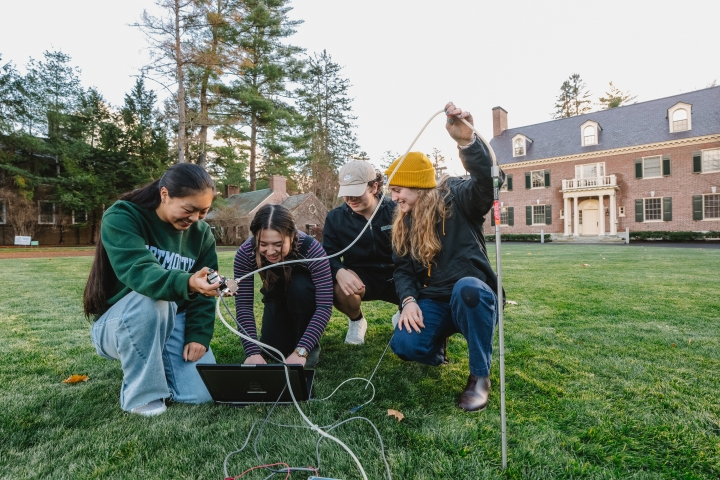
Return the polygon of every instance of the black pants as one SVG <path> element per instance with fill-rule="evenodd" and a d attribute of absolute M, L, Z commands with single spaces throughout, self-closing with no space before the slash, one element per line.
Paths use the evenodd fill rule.
<path fill-rule="evenodd" d="M 295 268 L 290 281 L 286 285 L 283 279 L 279 279 L 269 291 L 262 289 L 264 308 L 260 341 L 277 349 L 287 356 L 293 353 L 300 339 L 305 332 L 312 317 L 316 311 L 315 288 L 309 272 Z"/>

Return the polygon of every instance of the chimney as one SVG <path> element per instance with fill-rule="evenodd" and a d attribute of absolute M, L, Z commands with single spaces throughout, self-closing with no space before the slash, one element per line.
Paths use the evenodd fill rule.
<path fill-rule="evenodd" d="M 235 194 L 239 194 L 239 187 L 236 185 L 227 184 L 226 186 L 225 184 L 225 198 L 229 198 L 230 196 Z"/>
<path fill-rule="evenodd" d="M 501 107 L 497 106 L 492 109 L 493 127 L 493 136 L 496 137 L 501 136 L 502 132 L 508 129 L 508 123 L 507 118 L 508 112 Z"/>
<path fill-rule="evenodd" d="M 269 182 L 269 187 L 272 192 L 277 195 L 283 197 L 287 196 L 286 187 L 286 179 L 284 176 L 276 175 L 271 175 Z"/>

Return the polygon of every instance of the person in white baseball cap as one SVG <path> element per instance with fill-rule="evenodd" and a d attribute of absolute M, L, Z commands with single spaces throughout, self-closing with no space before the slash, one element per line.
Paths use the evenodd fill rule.
<path fill-rule="evenodd" d="M 351 344 L 363 344 L 368 322 L 361 311 L 361 301 L 381 300 L 398 305 L 399 301 L 395 290 L 391 238 L 393 215 L 396 204 L 389 198 L 385 196 L 369 227 L 352 247 L 341 256 L 331 258 L 330 263 L 334 284 L 334 306 L 349 317 L 349 326 L 345 342 Z M 375 170 L 369 162 L 361 160 L 352 160 L 343 166 L 339 173 L 339 196 L 346 202 L 328 213 L 323 230 L 323 247 L 329 255 L 343 250 L 358 236 L 378 206 L 384 176 Z"/>

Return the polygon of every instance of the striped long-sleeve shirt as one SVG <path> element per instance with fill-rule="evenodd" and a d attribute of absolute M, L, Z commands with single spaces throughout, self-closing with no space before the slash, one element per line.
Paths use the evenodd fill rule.
<path fill-rule="evenodd" d="M 333 289 L 332 278 L 328 259 L 304 263 L 311 275 L 312 281 L 315 287 L 316 310 L 297 346 L 310 350 L 318 343 L 329 321 L 332 311 Z M 237 323 L 250 337 L 257 339 L 257 329 L 253 311 L 254 297 L 254 277 L 250 276 L 239 283 L 238 291 L 235 298 Z M 252 239 L 249 239 L 241 245 L 236 254 L 234 262 L 234 277 L 238 278 L 258 268 L 252 246 Z M 307 254 L 307 258 L 318 258 L 327 255 L 319 242 L 313 240 Z M 260 350 L 258 346 L 242 338 L 243 347 L 247 356 L 259 354 Z M 298 232 L 300 245 L 306 236 L 303 232 Z"/>

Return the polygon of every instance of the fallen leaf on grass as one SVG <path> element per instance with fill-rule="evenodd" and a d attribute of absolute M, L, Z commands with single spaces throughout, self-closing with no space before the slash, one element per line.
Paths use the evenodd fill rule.
<path fill-rule="evenodd" d="M 72 384 L 80 382 L 85 382 L 89 380 L 89 377 L 86 375 L 72 375 L 66 379 L 62 381 L 63 383 Z"/>
<path fill-rule="evenodd" d="M 583 267 L 586 267 L 591 266 L 589 264 L 585 263 L 582 264 Z"/>
<path fill-rule="evenodd" d="M 399 411 L 392 409 L 388 409 L 388 416 L 392 416 L 396 417 L 400 422 L 403 418 L 404 420 L 404 415 Z"/>
<path fill-rule="evenodd" d="M 517 305 L 519 304 L 515 301 L 507 300 L 506 303 L 510 305 Z"/>
<path fill-rule="evenodd" d="M 674 343 L 672 344 L 671 345 L 672 348 L 676 348 L 676 344 Z"/>

